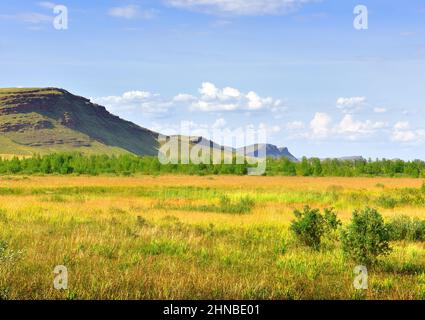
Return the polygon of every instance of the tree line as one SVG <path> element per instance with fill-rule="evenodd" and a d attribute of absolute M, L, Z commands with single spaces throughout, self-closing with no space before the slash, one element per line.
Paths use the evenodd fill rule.
<path fill-rule="evenodd" d="M 247 163 L 230 165 L 226 164 L 215 165 L 211 164 L 190 165 L 176 164 L 161 165 L 157 157 L 142 157 L 128 154 L 115 156 L 101 155 L 86 155 L 79 153 L 60 153 L 45 155 L 35 155 L 29 158 L 17 157 L 6 159 L 0 158 L 0 174 L 25 174 L 96 175 L 122 175 L 127 176 L 137 174 L 171 174 L 206 175 L 219 175 L 223 174 L 234 175 L 246 175 L 249 167 L 253 165 Z M 380 159 L 367 159 L 348 160 L 308 158 L 304 157 L 300 162 L 292 162 L 285 158 L 278 159 L 268 158 L 266 175 L 301 176 L 326 176 L 347 177 L 370 176 L 397 177 L 411 177 L 416 178 L 425 177 L 425 162 L 420 160 L 411 161 Z"/>

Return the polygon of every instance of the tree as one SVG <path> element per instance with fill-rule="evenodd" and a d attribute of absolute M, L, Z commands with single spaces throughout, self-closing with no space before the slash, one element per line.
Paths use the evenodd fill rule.
<path fill-rule="evenodd" d="M 371 208 L 367 208 L 361 211 L 354 211 L 351 223 L 341 232 L 341 238 L 343 250 L 345 254 L 358 263 L 367 264 L 372 264 L 376 263 L 379 256 L 388 254 L 391 250 L 389 244 L 390 235 L 388 228 L 385 224 L 382 217 L 377 210 Z"/>

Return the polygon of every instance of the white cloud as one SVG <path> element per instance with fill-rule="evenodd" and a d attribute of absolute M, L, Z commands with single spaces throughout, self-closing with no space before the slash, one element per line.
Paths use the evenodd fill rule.
<path fill-rule="evenodd" d="M 172 99 L 176 102 L 180 102 L 184 103 L 191 102 L 197 99 L 196 98 L 196 97 L 192 95 L 188 94 L 179 94 Z"/>
<path fill-rule="evenodd" d="M 50 9 L 54 9 L 57 5 L 57 4 L 52 2 L 46 1 L 40 1 L 42 2 L 38 2 L 37 5 L 43 8 Z"/>
<path fill-rule="evenodd" d="M 239 90 L 229 87 L 227 87 L 223 89 L 223 95 L 234 98 L 238 98 L 241 94 Z"/>
<path fill-rule="evenodd" d="M 366 102 L 366 97 L 352 97 L 346 98 L 342 97 L 337 99 L 337 107 L 344 113 L 353 113 L 359 111 L 363 107 Z"/>
<path fill-rule="evenodd" d="M 39 25 L 47 23 L 52 23 L 53 19 L 53 16 L 32 12 L 27 12 L 29 13 L 21 13 L 14 15 L 10 15 L 0 14 L 0 19 L 3 20 L 12 20 L 29 24 L 34 25 Z"/>
<path fill-rule="evenodd" d="M 401 142 L 411 142 L 417 139 L 415 132 L 409 130 L 407 131 L 403 131 L 395 130 L 392 137 L 394 141 Z"/>
<path fill-rule="evenodd" d="M 401 122 L 397 122 L 394 126 L 394 129 L 398 130 L 402 130 L 409 129 L 410 127 L 410 126 L 409 122 L 405 121 L 399 121 Z"/>
<path fill-rule="evenodd" d="M 109 9 L 108 13 L 109 15 L 114 17 L 127 19 L 129 20 L 139 18 L 146 19 L 151 19 L 155 17 L 156 13 L 156 11 L 151 9 L 149 10 L 141 10 L 139 6 L 135 5 L 126 5 L 128 6 L 114 7 Z"/>
<path fill-rule="evenodd" d="M 231 87 L 219 88 L 211 82 L 204 82 L 198 90 L 199 95 L 194 95 L 183 93 L 178 94 L 173 97 L 166 97 L 146 91 L 128 91 L 119 96 L 111 96 L 92 98 L 93 102 L 106 106 L 112 112 L 123 112 L 138 111 L 148 113 L 165 113 L 173 108 L 185 109 L 194 112 L 204 112 L 235 111 L 252 112 L 262 110 L 266 110 L 274 112 L 284 109 L 281 100 L 277 100 L 270 97 L 262 97 L 253 91 L 244 93 L 237 89 Z"/>
<path fill-rule="evenodd" d="M 330 116 L 325 113 L 316 113 L 313 119 L 310 123 L 309 131 L 303 134 L 303 137 L 311 139 L 323 139 L 332 137 L 335 138 L 347 138 L 351 140 L 354 140 L 360 137 L 365 137 L 370 136 L 376 133 L 381 129 L 388 127 L 387 122 L 376 122 L 369 120 L 362 121 L 354 119 L 353 115 L 348 114 L 343 117 L 340 122 L 333 124 Z M 302 123 L 293 122 L 287 125 L 287 128 L 291 130 L 302 130 Z"/>
<path fill-rule="evenodd" d="M 201 95 L 202 95 L 204 99 L 208 100 L 209 99 L 214 99 L 219 98 L 219 89 L 213 84 L 208 82 L 204 82 L 202 85 L 202 87 L 198 90 Z"/>
<path fill-rule="evenodd" d="M 184 9 L 194 10 L 211 14 L 224 15 L 250 16 L 263 15 L 272 15 L 285 14 L 298 8 L 303 4 L 315 1 L 316 0 L 165 0 L 165 2 L 171 6 Z"/>
<path fill-rule="evenodd" d="M 225 127 L 227 123 L 223 118 L 221 118 L 216 120 L 212 127 L 214 128 L 212 129 L 221 129 Z"/>
<path fill-rule="evenodd" d="M 114 7 L 109 10 L 109 15 L 116 17 L 118 17 L 128 19 L 132 19 L 136 17 L 138 15 L 139 11 L 139 6 L 129 5 L 128 6 L 118 7 Z"/>
<path fill-rule="evenodd" d="M 290 130 L 300 130 L 305 128 L 305 126 L 304 122 L 300 121 L 294 121 L 286 124 L 286 128 Z"/>
<path fill-rule="evenodd" d="M 363 121 L 358 121 L 354 119 L 352 115 L 345 115 L 344 117 L 335 129 L 336 132 L 343 135 L 347 135 L 351 139 L 355 139 L 359 136 L 363 135 L 367 135 L 375 133 L 379 129 L 381 129 L 387 126 L 387 124 L 383 122 L 373 122 L 369 120 Z"/>
<path fill-rule="evenodd" d="M 223 89 L 218 88 L 215 84 L 208 82 L 204 82 L 199 90 L 198 89 L 200 96 L 193 101 L 190 108 L 193 111 L 214 112 L 219 111 L 235 111 L 240 110 L 249 111 L 253 111 L 265 109 L 269 109 L 275 112 L 283 107 L 281 100 L 276 100 L 270 97 L 261 97 L 256 92 L 252 91 L 245 94 L 237 89 L 230 87 L 226 87 Z M 179 96 L 184 96 L 180 94 Z"/>
<path fill-rule="evenodd" d="M 280 126 L 276 125 L 272 126 L 269 129 L 269 131 L 273 134 L 275 134 L 281 132 L 281 130 L 282 130 Z"/>
<path fill-rule="evenodd" d="M 332 120 L 328 114 L 324 113 L 316 113 L 313 119 L 310 123 L 310 127 L 312 131 L 312 137 L 315 138 L 322 138 L 327 137 L 330 131 L 330 127 Z"/>
<path fill-rule="evenodd" d="M 386 113 L 387 111 L 387 109 L 385 108 L 376 107 L 375 109 L 374 107 L 374 112 L 377 113 Z"/>
<path fill-rule="evenodd" d="M 397 142 L 408 143 L 413 143 L 424 142 L 425 140 L 425 129 L 411 129 L 410 123 L 406 121 L 399 121 L 401 122 L 398 122 L 394 125 L 394 129 L 392 135 L 392 140 Z"/>
<path fill-rule="evenodd" d="M 141 111 L 139 112 L 154 114 L 167 112 L 172 105 L 172 102 L 162 99 L 159 94 L 153 94 L 149 92 L 143 91 L 129 91 L 124 93 L 120 96 L 110 96 L 90 99 L 95 103 L 106 106 L 110 112 L 134 111 Z"/>

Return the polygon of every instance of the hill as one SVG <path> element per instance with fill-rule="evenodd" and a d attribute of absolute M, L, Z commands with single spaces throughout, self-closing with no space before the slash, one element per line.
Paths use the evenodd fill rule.
<path fill-rule="evenodd" d="M 139 155 L 156 155 L 158 146 L 157 140 L 158 134 L 129 122 L 111 114 L 102 106 L 91 103 L 88 99 L 74 95 L 65 90 L 53 88 L 33 89 L 17 89 L 0 89 L 0 154 L 28 154 L 39 153 L 43 154 L 55 152 L 74 151 L 81 151 L 85 153 L 94 154 L 100 153 L 109 154 L 133 153 Z"/>
<path fill-rule="evenodd" d="M 104 154 L 108 155 L 132 153 L 138 155 L 157 156 L 160 143 L 158 139 L 160 134 L 141 127 L 131 122 L 122 119 L 108 112 L 105 107 L 93 103 L 88 99 L 72 94 L 64 89 L 52 88 L 5 88 L 0 90 L 0 155 L 4 158 L 14 155 L 27 156 L 34 154 L 45 154 L 65 152 L 81 152 L 85 154 Z M 298 161 L 286 148 L 281 148 L 268 144 L 262 144 L 248 147 L 248 157 L 257 157 L 260 150 L 266 150 L 268 156 L 276 158 L 285 157 L 293 161 Z M 202 137 L 192 137 L 178 136 L 180 140 L 189 140 L 190 146 L 202 145 L 221 150 L 225 154 L 230 155 L 243 152 L 244 148 L 237 149 L 223 146 Z"/>

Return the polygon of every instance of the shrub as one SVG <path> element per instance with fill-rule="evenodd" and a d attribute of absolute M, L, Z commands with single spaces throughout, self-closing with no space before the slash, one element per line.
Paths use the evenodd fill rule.
<path fill-rule="evenodd" d="M 380 255 L 387 255 L 391 250 L 389 244 L 389 240 L 390 238 L 388 229 L 384 222 L 382 217 L 377 210 L 371 208 L 367 208 L 361 211 L 354 211 L 351 222 L 341 233 L 342 248 L 345 254 L 357 262 L 365 264 L 374 264 Z"/>
<path fill-rule="evenodd" d="M 387 224 L 390 235 L 390 239 L 398 241 L 402 240 L 417 241 L 425 241 L 425 220 L 420 220 L 417 218 L 413 218 L 406 216 L 399 216 L 394 218 Z"/>
<path fill-rule="evenodd" d="M 316 249 L 320 248 L 321 238 L 324 233 L 324 228 L 325 222 L 323 217 L 320 213 L 320 209 L 312 209 L 308 206 L 306 206 L 303 211 L 295 210 L 294 213 L 296 220 L 292 221 L 291 225 L 291 229 L 299 240 L 306 245 Z"/>
<path fill-rule="evenodd" d="M 294 210 L 294 214 L 296 218 L 291 224 L 290 228 L 300 242 L 317 250 L 321 246 L 322 238 L 326 233 L 333 233 L 341 225 L 341 221 L 337 218 L 337 214 L 335 213 L 333 208 L 329 209 L 324 209 L 324 214 L 321 214 L 320 209 L 312 209 L 307 205 L 302 211 Z"/>
<path fill-rule="evenodd" d="M 325 229 L 330 232 L 335 231 L 339 228 L 338 227 L 342 225 L 341 221 L 338 219 L 337 214 L 334 210 L 333 208 L 328 209 L 327 207 L 325 210 L 324 208 L 324 215 L 323 215 L 325 222 Z"/>
<path fill-rule="evenodd" d="M 303 211 L 294 210 L 294 214 L 296 218 L 291 224 L 291 229 L 299 240 L 304 244 L 313 248 L 318 249 L 320 246 L 321 238 L 324 233 L 325 226 L 325 222 L 323 217 L 318 209 L 312 209 L 308 206 L 306 206 Z"/>

